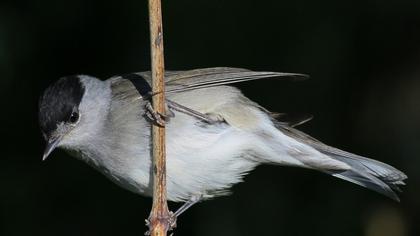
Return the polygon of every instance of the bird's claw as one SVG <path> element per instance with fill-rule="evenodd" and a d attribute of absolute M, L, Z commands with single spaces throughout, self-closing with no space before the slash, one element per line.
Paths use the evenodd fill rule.
<path fill-rule="evenodd" d="M 162 127 L 166 126 L 165 125 L 169 120 L 171 118 L 175 116 L 174 112 L 169 109 L 166 109 L 166 114 L 162 114 L 154 110 L 150 102 L 147 102 L 145 106 L 146 110 L 146 111 L 145 115 L 152 121 L 156 123 L 158 125 Z"/>
<path fill-rule="evenodd" d="M 148 227 L 150 227 L 150 223 L 149 219 L 145 219 L 145 225 Z M 147 236 L 151 234 L 150 230 L 149 230 L 145 232 L 144 235 Z"/>
<path fill-rule="evenodd" d="M 177 216 L 171 211 L 170 210 L 169 215 L 166 219 L 167 219 L 168 232 L 171 231 L 173 231 L 177 226 Z M 150 228 L 150 225 L 151 223 L 149 219 L 145 219 L 145 225 Z M 151 234 L 150 229 L 143 234 L 147 236 Z M 170 236 L 174 235 L 172 234 L 170 234 Z"/>
<path fill-rule="evenodd" d="M 171 210 L 169 213 L 169 231 L 170 231 L 174 230 L 177 226 L 177 217 Z"/>

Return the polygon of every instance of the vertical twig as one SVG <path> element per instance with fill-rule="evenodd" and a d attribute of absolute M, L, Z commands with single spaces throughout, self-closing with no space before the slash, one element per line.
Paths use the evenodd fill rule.
<path fill-rule="evenodd" d="M 169 228 L 169 222 L 170 218 L 166 198 L 166 169 L 165 146 L 165 128 L 154 124 L 152 128 L 153 154 L 153 187 L 153 204 L 149 219 L 149 229 L 152 236 L 165 236 Z M 160 114 L 165 114 L 164 79 L 164 64 L 163 39 L 161 5 L 160 0 L 149 0 L 150 41 L 151 51 L 152 82 L 153 100 L 153 109 Z"/>

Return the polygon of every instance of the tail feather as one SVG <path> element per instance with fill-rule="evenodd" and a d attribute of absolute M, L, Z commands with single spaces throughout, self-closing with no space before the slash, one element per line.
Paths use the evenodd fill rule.
<path fill-rule="evenodd" d="M 280 123 L 276 122 L 276 127 L 285 134 L 296 139 L 297 140 L 310 146 L 333 159 L 345 163 L 352 168 L 348 169 L 338 170 L 317 169 L 321 171 L 330 174 L 334 176 L 370 189 L 387 196 L 399 202 L 399 199 L 395 191 L 401 192 L 399 185 L 405 185 L 404 180 L 408 178 L 404 173 L 389 165 L 378 161 L 357 155 L 326 145 L 319 141 L 304 133 L 289 126 L 286 126 Z"/>
<path fill-rule="evenodd" d="M 399 202 L 399 198 L 395 192 L 402 192 L 398 186 L 399 185 L 404 185 L 403 180 L 407 178 L 405 174 L 391 166 L 374 160 L 358 156 L 351 154 L 351 157 L 346 156 L 330 155 L 329 156 L 337 160 L 344 162 L 352 168 L 344 171 L 324 171 L 336 177 L 337 177 L 370 189 L 387 196 Z"/>

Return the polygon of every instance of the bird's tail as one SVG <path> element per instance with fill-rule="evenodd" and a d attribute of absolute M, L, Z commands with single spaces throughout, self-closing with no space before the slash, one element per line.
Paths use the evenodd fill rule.
<path fill-rule="evenodd" d="M 321 142 L 302 132 L 282 123 L 277 122 L 276 127 L 283 133 L 299 142 L 309 146 L 321 153 L 330 160 L 323 163 L 318 162 L 310 162 L 306 161 L 306 167 L 312 168 L 370 189 L 385 195 L 397 201 L 400 201 L 395 191 L 401 192 L 399 185 L 405 185 L 404 181 L 407 177 L 404 173 L 389 165 L 378 161 L 357 155 L 326 145 Z M 344 163 L 347 168 L 329 168 L 324 163 L 331 163 L 335 166 L 339 166 Z"/>
<path fill-rule="evenodd" d="M 323 171 L 334 176 L 351 182 L 383 194 L 399 202 L 399 198 L 394 191 L 401 192 L 399 185 L 405 185 L 404 181 L 407 177 L 404 173 L 389 165 L 378 161 L 338 150 L 339 152 L 328 153 L 328 152 L 324 153 L 332 158 L 345 163 L 351 167 L 351 169 L 342 171 L 336 170 L 325 170 Z"/>

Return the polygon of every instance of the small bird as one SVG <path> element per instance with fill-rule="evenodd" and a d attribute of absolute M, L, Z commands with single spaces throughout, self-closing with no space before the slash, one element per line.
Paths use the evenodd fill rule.
<path fill-rule="evenodd" d="M 47 88 L 41 97 L 39 103 L 39 122 L 42 134 L 47 143 L 43 160 L 57 147 L 65 149 L 72 155 L 98 170 L 111 180 L 126 189 L 145 196 L 152 196 L 151 143 L 151 126 L 155 123 L 166 126 L 167 168 L 167 196 L 169 201 L 186 202 L 174 215 L 178 215 L 196 202 L 229 193 L 229 187 L 243 180 L 243 176 L 260 164 L 268 164 L 301 167 L 320 171 L 376 191 L 398 201 L 399 199 L 394 190 L 399 190 L 398 185 L 404 185 L 405 174 L 391 166 L 381 162 L 347 152 L 327 145 L 296 129 L 295 126 L 307 121 L 308 117 L 295 120 L 287 120 L 287 115 L 272 113 L 244 96 L 239 89 L 226 85 L 238 82 L 268 78 L 300 80 L 307 76 L 300 74 L 273 72 L 257 72 L 238 68 L 219 67 L 184 71 L 165 71 L 166 97 L 166 114 L 156 114 L 151 108 L 151 72 L 142 72 L 112 77 L 104 81 L 85 75 L 63 77 Z"/>

